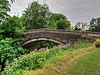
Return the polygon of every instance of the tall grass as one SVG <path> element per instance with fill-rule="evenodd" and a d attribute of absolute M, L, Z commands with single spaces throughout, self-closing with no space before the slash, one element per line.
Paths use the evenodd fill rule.
<path fill-rule="evenodd" d="M 39 52 L 34 53 L 22 56 L 15 60 L 10 64 L 7 64 L 3 72 L 2 71 L 2 75 L 20 75 L 18 74 L 22 75 L 24 70 L 33 70 L 38 69 L 43 67 L 45 63 L 49 62 L 48 61 L 56 56 L 58 56 L 62 54 L 63 52 L 68 51 L 76 50 L 81 48 L 85 48 L 89 46 L 89 43 L 82 41 L 81 41 L 76 44 L 72 46 L 61 46 L 57 47 L 47 50 L 46 50 Z"/>

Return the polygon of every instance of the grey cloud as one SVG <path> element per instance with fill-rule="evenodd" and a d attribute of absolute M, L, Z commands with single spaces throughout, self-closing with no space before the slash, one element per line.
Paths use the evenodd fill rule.
<path fill-rule="evenodd" d="M 65 16 L 66 14 L 66 16 L 72 23 L 73 24 L 77 24 L 75 23 L 80 21 L 84 22 L 88 22 L 89 24 L 89 22 L 93 17 L 97 17 L 100 16 L 100 0 L 38 0 L 38 1 L 47 3 L 49 6 L 51 11 L 54 12 L 63 13 Z M 25 6 L 23 7 L 27 7 L 28 3 L 32 2 L 33 1 L 35 0 L 17 0 L 22 4 L 17 3 L 19 2 L 14 2 L 16 3 L 12 5 L 12 13 L 17 12 L 17 11 L 22 12 L 22 10 L 26 9 L 22 7 Z"/>
<path fill-rule="evenodd" d="M 100 14 L 100 0 L 47 0 L 47 4 L 49 5 L 51 10 L 54 12 L 62 12 L 67 16 L 69 20 L 72 20 L 70 21 L 74 24 L 79 21 L 88 22 L 88 24 L 91 18 L 100 16 L 99 12 Z M 57 5 L 58 8 L 56 8 Z"/>

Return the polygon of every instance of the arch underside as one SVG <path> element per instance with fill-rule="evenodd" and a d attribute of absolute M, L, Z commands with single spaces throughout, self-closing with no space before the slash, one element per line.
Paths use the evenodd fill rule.
<path fill-rule="evenodd" d="M 43 38 L 40 38 L 36 39 L 32 39 L 28 41 L 27 41 L 21 45 L 26 48 L 32 45 L 34 46 L 37 42 L 42 41 L 48 41 L 53 42 L 57 45 L 63 45 L 63 43 L 59 41 L 52 39 Z"/>

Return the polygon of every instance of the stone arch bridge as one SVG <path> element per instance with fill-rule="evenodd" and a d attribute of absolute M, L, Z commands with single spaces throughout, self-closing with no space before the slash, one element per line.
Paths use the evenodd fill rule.
<path fill-rule="evenodd" d="M 100 32 L 90 32 L 76 31 L 72 31 L 58 30 L 52 30 L 40 29 L 36 29 L 34 30 L 28 30 L 26 34 L 22 39 L 22 46 L 28 48 L 26 47 L 30 47 L 33 43 L 33 46 L 36 42 L 46 40 L 47 41 L 51 41 L 59 45 L 63 45 L 68 43 L 72 43 L 73 44 L 79 40 L 86 40 L 90 42 L 92 42 L 96 39 L 94 38 L 100 38 Z"/>

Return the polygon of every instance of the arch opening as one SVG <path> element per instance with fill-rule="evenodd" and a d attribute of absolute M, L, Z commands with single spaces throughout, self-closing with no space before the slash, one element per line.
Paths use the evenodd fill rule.
<path fill-rule="evenodd" d="M 33 50 L 37 49 L 38 50 L 42 48 L 49 49 L 47 48 L 51 48 L 58 45 L 62 45 L 62 43 L 58 41 L 51 39 L 41 38 L 37 38 L 39 39 L 33 39 L 28 41 L 23 44 L 22 43 L 23 48 L 30 49 L 28 50 Z"/>

